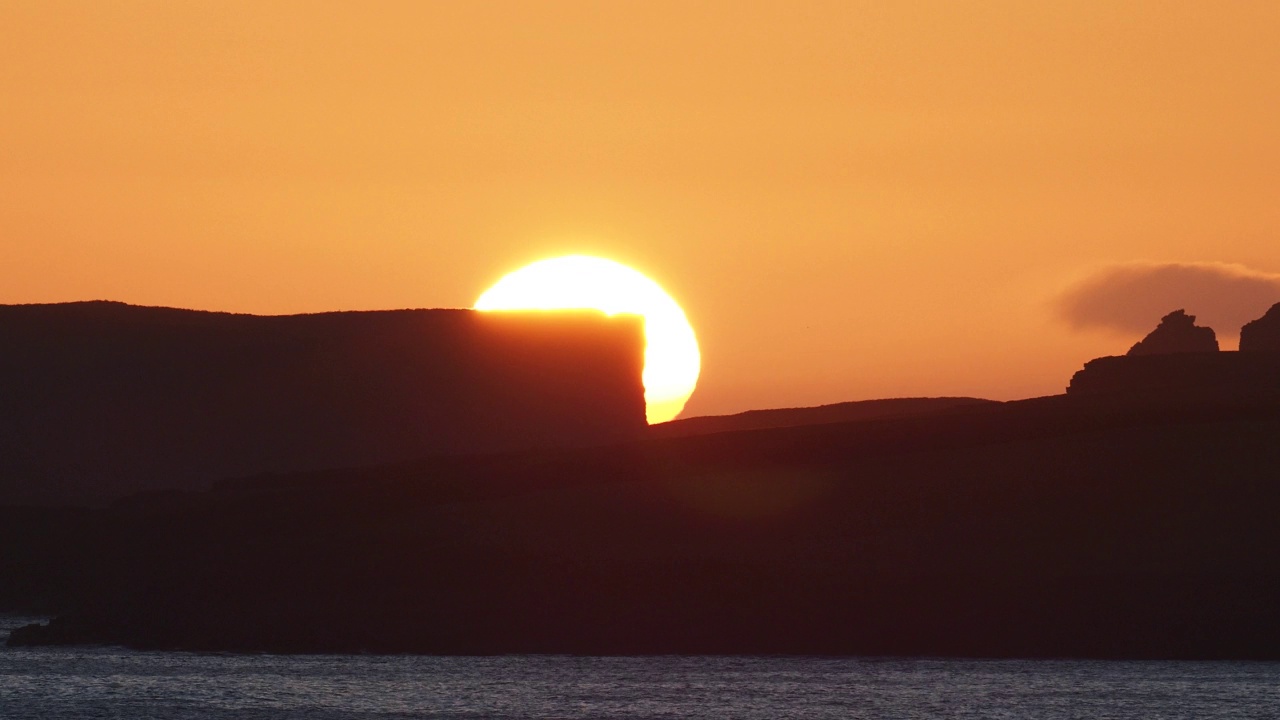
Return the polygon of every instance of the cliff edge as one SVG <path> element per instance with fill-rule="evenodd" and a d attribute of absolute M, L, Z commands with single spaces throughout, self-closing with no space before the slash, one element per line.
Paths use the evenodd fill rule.
<path fill-rule="evenodd" d="M 646 428 L 643 389 L 643 328 L 639 318 L 583 313 L 482 313 L 466 310 L 401 310 L 269 317 L 130 306 L 118 303 L 95 302 L 52 305 L 0 306 L 0 503 L 106 500 L 144 489 L 196 489 L 227 477 L 400 462 L 429 455 L 607 443 L 639 436 Z"/>

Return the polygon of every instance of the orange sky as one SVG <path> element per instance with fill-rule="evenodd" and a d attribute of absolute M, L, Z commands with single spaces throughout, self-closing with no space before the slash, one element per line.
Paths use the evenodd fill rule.
<path fill-rule="evenodd" d="M 704 375 L 685 415 L 888 396 L 958 394 L 1008 398 L 1059 392 L 1084 359 L 1125 350 L 1135 333 L 1067 322 L 1056 308 L 1064 287 L 1111 263 L 1228 262 L 1271 283 L 1280 262 L 1280 4 L 1260 2 L 657 2 L 108 2 L 8 0 L 0 4 L 0 303 L 93 299 L 259 313 L 468 305 L 504 272 L 549 255 L 576 252 L 608 256 L 650 274 L 683 304 L 702 341 Z"/>

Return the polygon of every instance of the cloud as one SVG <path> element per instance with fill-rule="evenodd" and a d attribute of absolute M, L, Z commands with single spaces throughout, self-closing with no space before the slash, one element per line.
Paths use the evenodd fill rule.
<path fill-rule="evenodd" d="M 1057 309 L 1063 319 L 1076 329 L 1102 328 L 1129 333 L 1148 332 L 1168 312 L 1182 308 L 1197 318 L 1197 324 L 1213 327 L 1220 335 L 1235 336 L 1243 324 L 1260 316 L 1271 306 L 1280 301 L 1280 274 L 1262 272 L 1242 265 L 1211 262 L 1193 263 L 1130 263 L 1105 267 L 1071 286 L 1058 297 Z"/>

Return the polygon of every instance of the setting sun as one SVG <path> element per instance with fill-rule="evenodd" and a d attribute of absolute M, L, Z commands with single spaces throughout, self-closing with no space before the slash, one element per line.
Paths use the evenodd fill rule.
<path fill-rule="evenodd" d="M 700 370 L 700 353 L 694 332 L 681 308 L 659 285 L 639 272 L 613 261 L 589 256 L 566 256 L 537 262 L 506 275 L 475 302 L 476 310 L 530 310 L 597 309 L 609 314 L 632 313 L 644 316 L 647 344 L 643 377 L 648 420 L 651 424 L 673 419 L 680 413 L 695 387 Z"/>

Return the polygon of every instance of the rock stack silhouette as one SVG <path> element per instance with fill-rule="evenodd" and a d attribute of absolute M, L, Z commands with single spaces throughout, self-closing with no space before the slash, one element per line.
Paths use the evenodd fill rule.
<path fill-rule="evenodd" d="M 1245 325 L 1241 331 L 1240 351 L 1220 351 L 1214 329 L 1195 325 L 1195 317 L 1180 309 L 1165 315 L 1155 329 L 1131 348 L 1125 356 L 1097 358 L 1088 362 L 1070 381 L 1068 395 L 1079 398 L 1103 399 L 1123 403 L 1179 403 L 1188 400 L 1237 404 L 1268 404 L 1280 396 L 1280 306 L 1279 302 L 1261 318 Z"/>
<path fill-rule="evenodd" d="M 1275 353 L 1280 354 L 1280 302 L 1271 307 L 1265 315 L 1244 325 L 1241 330 L 1239 347 L 1241 352 L 1258 353 Z"/>
<path fill-rule="evenodd" d="M 1133 356 L 1195 352 L 1216 352 L 1220 349 L 1213 328 L 1195 326 L 1195 316 L 1189 315 L 1182 308 L 1164 316 L 1157 327 L 1128 351 L 1127 355 Z"/>

